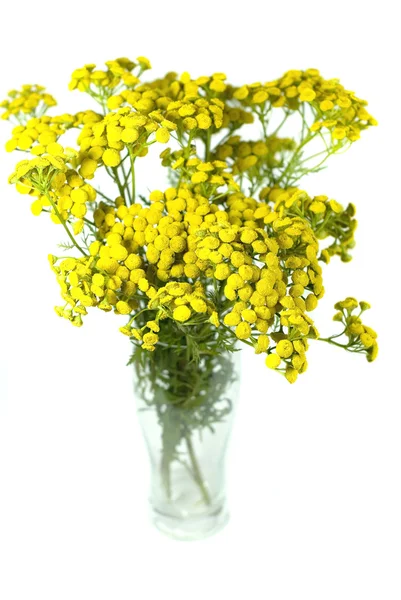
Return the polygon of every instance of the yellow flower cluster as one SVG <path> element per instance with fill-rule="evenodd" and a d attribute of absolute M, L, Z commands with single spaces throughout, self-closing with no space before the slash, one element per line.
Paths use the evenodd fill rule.
<path fill-rule="evenodd" d="M 30 118 L 25 124 L 14 127 L 11 139 L 6 143 L 5 147 L 8 152 L 16 150 L 27 151 L 36 156 L 40 156 L 47 153 L 57 156 L 61 151 L 61 146 L 58 142 L 59 138 L 70 128 L 80 128 L 85 126 L 85 124 L 96 122 L 102 119 L 101 115 L 89 110 L 77 113 L 76 115 L 66 114 L 58 116 L 46 116 Z"/>
<path fill-rule="evenodd" d="M 170 137 L 169 131 L 175 129 L 175 124 L 153 113 L 151 115 L 143 114 L 138 111 L 133 111 L 128 107 L 123 107 L 114 112 L 110 112 L 102 119 L 95 115 L 92 121 L 86 122 L 78 138 L 81 153 L 80 158 L 82 162 L 81 168 L 87 176 L 93 176 L 100 160 L 107 167 L 117 167 L 122 161 L 121 152 L 126 148 L 132 157 L 147 155 L 148 137 L 155 132 L 155 141 L 165 144 L 169 141 Z"/>
<path fill-rule="evenodd" d="M 176 323 L 190 325 L 199 320 L 199 316 L 203 322 L 206 314 L 211 322 L 218 327 L 218 317 L 214 306 L 205 294 L 205 290 L 200 282 L 197 282 L 193 285 L 181 282 L 170 282 L 165 286 L 160 288 L 148 303 L 148 309 L 156 312 L 154 319 L 148 320 L 142 328 L 132 328 L 131 325 L 135 318 L 131 318 L 129 323 L 120 329 L 121 332 L 142 342 L 142 348 L 150 351 L 154 351 L 156 345 L 159 340 L 160 322 L 168 318 L 173 319 Z"/>
<path fill-rule="evenodd" d="M 348 343 L 345 345 L 338 342 L 338 335 L 328 338 L 331 343 L 341 347 L 357 352 L 365 354 L 368 362 L 374 361 L 378 354 L 377 334 L 371 327 L 367 326 L 362 323 L 361 315 L 370 308 L 370 304 L 364 301 L 358 302 L 354 297 L 349 297 L 335 304 L 335 309 L 338 311 L 332 319 L 345 325 L 343 333 L 348 339 Z M 359 314 L 353 313 L 359 308 Z"/>
<path fill-rule="evenodd" d="M 38 117 L 42 116 L 49 108 L 57 104 L 53 96 L 46 92 L 44 87 L 37 85 L 23 85 L 21 90 L 11 90 L 8 94 L 8 98 L 0 103 L 0 108 L 4 109 L 2 116 L 3 119 L 10 120 L 14 117 L 19 123 L 24 123 L 27 117 L 33 116 Z"/>
<path fill-rule="evenodd" d="M 180 323 L 184 323 L 189 321 L 195 316 L 201 314 L 207 314 L 211 316 L 215 311 L 215 306 L 207 297 L 203 286 L 199 281 L 194 284 L 190 284 L 186 282 L 169 282 L 163 287 L 159 288 L 157 292 L 149 302 L 148 307 L 152 310 L 158 309 L 158 319 L 170 316 L 176 321 Z"/>
<path fill-rule="evenodd" d="M 255 121 L 252 112 L 248 111 L 243 108 L 236 106 L 230 106 L 228 100 L 225 104 L 225 107 L 223 115 L 223 126 L 221 127 L 228 129 L 231 133 L 239 129 L 244 125 L 251 124 Z"/>
<path fill-rule="evenodd" d="M 187 98 L 183 100 L 176 100 L 169 103 L 166 108 L 166 117 L 176 123 L 181 124 L 184 129 L 192 131 L 196 129 L 203 130 L 207 130 L 213 127 L 220 129 L 223 124 L 223 114 L 224 104 L 219 98 L 213 98 L 209 100 L 205 98 L 195 96 L 195 98 Z"/>
<path fill-rule="evenodd" d="M 16 149 L 26 151 L 30 150 L 32 154 L 39 155 L 47 153 L 57 155 L 59 151 L 59 147 L 57 141 L 61 135 L 65 133 L 67 126 L 74 122 L 74 118 L 70 115 L 64 115 L 64 121 L 49 116 L 45 116 L 29 119 L 25 125 L 18 125 L 12 131 L 12 138 L 6 143 L 6 150 L 10 152 Z"/>
<path fill-rule="evenodd" d="M 110 97 L 107 102 L 107 106 L 111 110 L 128 105 L 142 112 L 145 110 L 147 114 L 154 111 L 161 111 L 164 118 L 177 124 L 178 133 L 189 132 L 193 137 L 213 128 L 217 130 L 221 128 L 237 129 L 243 125 L 252 123 L 254 118 L 251 112 L 236 106 L 230 106 L 227 100 L 230 96 L 231 87 L 225 83 L 226 74 L 216 73 L 210 77 L 203 76 L 193 80 L 188 73 L 183 73 L 179 79 L 175 73 L 169 73 L 163 78 L 147 83 L 142 83 L 133 89 L 125 89 Z"/>
<path fill-rule="evenodd" d="M 193 322 L 193 317 L 200 315 L 218 327 L 218 316 L 214 305 L 207 297 L 202 283 L 170 282 L 162 287 L 155 287 L 155 273 L 148 257 L 156 246 L 148 245 L 146 256 L 139 255 L 140 246 L 136 241 L 120 234 L 129 232 L 119 221 L 113 225 L 106 237 L 106 245 L 96 241 L 90 245 L 90 256 L 81 259 L 67 258 L 57 264 L 59 259 L 53 256 L 49 257 L 61 288 L 62 296 L 66 303 L 65 307 L 56 307 L 56 313 L 76 323 L 82 324 L 82 315 L 87 313 L 86 308 L 96 306 L 105 311 L 115 310 L 118 314 L 129 315 L 138 307 L 137 296 L 147 299 L 147 310 L 155 312 L 154 319 L 148 322 L 140 332 L 130 326 L 137 316 L 133 316 L 127 326 L 121 328 L 122 333 L 144 341 L 144 349 L 153 350 L 157 339 L 151 344 L 143 332 L 150 328 L 154 335 L 158 330 L 158 321 L 169 317 L 178 323 Z M 159 263 L 166 267 L 162 260 L 172 261 L 175 253 L 171 251 L 161 255 Z M 178 251 L 177 244 L 178 236 L 172 236 L 171 245 Z M 125 206 L 121 198 L 116 203 L 119 209 Z M 144 218 L 138 214 L 138 219 Z"/>
<path fill-rule="evenodd" d="M 103 99 L 115 92 L 115 89 L 122 85 L 129 87 L 133 87 L 139 83 L 139 75 L 144 71 L 151 68 L 149 60 L 144 57 L 138 57 L 136 63 L 127 58 L 123 57 L 105 63 L 107 68 L 106 70 L 97 69 L 95 64 L 87 64 L 83 67 L 75 70 L 72 74 L 69 89 L 73 90 L 77 89 L 83 92 L 87 92 Z M 138 67 L 138 75 L 135 75 L 131 72 Z"/>
<path fill-rule="evenodd" d="M 107 246 L 118 242 L 118 249 L 113 251 L 115 258 L 124 257 L 124 252 L 121 248 L 121 241 L 125 244 L 127 251 L 139 252 L 143 255 L 160 282 L 183 277 L 195 279 L 205 270 L 207 265 L 196 257 L 193 251 L 199 239 L 195 234 L 204 220 L 211 220 L 213 213 L 218 211 L 218 207 L 199 194 L 193 194 L 189 187 L 184 185 L 179 188 L 169 188 L 165 192 L 155 191 L 150 194 L 150 207 L 144 207 L 138 203 L 127 206 L 122 198 L 117 199 L 115 209 L 102 202 L 94 213 L 94 220 L 100 236 L 106 240 Z"/>
<path fill-rule="evenodd" d="M 223 73 L 215 73 L 210 76 L 202 76 L 192 79 L 189 73 L 185 71 L 179 78 L 175 72 L 170 72 L 162 79 L 156 80 L 147 84 L 148 88 L 161 90 L 161 95 L 172 100 L 179 100 L 186 101 L 196 97 L 205 96 L 211 98 L 226 98 L 226 93 L 230 87 L 226 82 L 227 76 Z"/>
<path fill-rule="evenodd" d="M 58 315 L 68 319 L 76 325 L 82 325 L 82 315 L 87 315 L 87 308 L 95 306 L 107 312 L 113 309 L 120 314 L 128 314 L 137 307 L 137 303 L 132 297 L 136 290 L 136 286 L 124 281 L 117 274 L 113 275 L 105 272 L 96 266 L 97 258 L 92 256 L 86 257 L 80 259 L 72 258 L 63 259 L 57 264 L 60 259 L 49 254 L 49 260 L 53 270 L 57 275 L 57 280 L 61 288 L 61 294 L 66 303 L 64 307 L 59 306 L 55 309 Z"/>
<path fill-rule="evenodd" d="M 268 107 L 281 107 L 291 110 L 298 110 L 301 103 L 306 103 L 311 106 L 315 114 L 315 120 L 311 128 L 313 132 L 323 128 L 330 130 L 334 139 L 339 140 L 346 138 L 354 142 L 360 137 L 360 131 L 372 125 L 377 125 L 376 120 L 366 111 L 367 102 L 359 98 L 352 92 L 347 90 L 339 83 L 338 79 L 325 80 L 317 69 L 307 69 L 306 71 L 296 70 L 287 71 L 281 78 L 263 84 L 255 83 L 237 88 L 233 93 L 233 97 L 245 106 L 251 107 L 255 110 L 264 110 Z"/>
<path fill-rule="evenodd" d="M 112 293 L 108 292 L 107 301 L 121 314 L 130 314 L 132 309 L 127 299 L 138 292 L 150 299 L 148 309 L 167 305 L 173 298 L 180 297 L 178 303 L 188 307 L 177 311 L 176 301 L 170 317 L 182 323 L 191 318 L 188 305 L 196 312 L 216 312 L 215 307 L 204 298 L 202 303 L 193 304 L 189 284 L 181 282 L 159 288 L 157 282 L 168 282 L 172 279 L 190 279 L 203 289 L 202 279 L 206 277 L 221 283 L 224 294 L 231 306 L 223 316 L 224 325 L 234 328 L 237 338 L 250 341 L 256 351 L 260 351 L 263 340 L 259 341 L 260 334 L 266 335 L 277 314 L 294 339 L 310 336 L 313 324 L 306 312 L 313 310 L 324 293 L 320 266 L 317 261 L 317 242 L 308 223 L 298 217 L 284 219 L 272 212 L 266 204 L 233 192 L 227 200 L 227 210 L 223 210 L 187 186 L 167 189 L 164 193 L 157 191 L 151 193 L 149 208 L 137 203 L 127 207 L 122 198 L 118 198 L 113 209 L 102 202 L 94 213 L 94 222 L 103 241 L 94 241 L 90 247 L 90 252 L 97 260 L 92 264 L 107 282 L 112 281 Z M 104 296 L 104 289 L 97 299 L 91 298 L 93 306 Z"/>
<path fill-rule="evenodd" d="M 298 374 L 306 372 L 307 367 L 306 352 L 309 346 L 308 342 L 306 338 L 301 339 L 287 338 L 280 338 L 280 334 L 273 334 L 273 339 L 275 336 L 277 342 L 274 351 L 269 354 L 266 358 L 266 366 L 272 369 L 277 369 L 282 371 L 289 382 L 293 383 L 297 380 Z M 294 311 L 284 317 L 284 321 L 288 321 L 289 327 L 295 321 L 295 332 L 300 324 L 307 328 L 308 324 L 303 315 L 303 317 Z"/>
<path fill-rule="evenodd" d="M 217 189 L 223 186 L 227 186 L 229 190 L 239 190 L 239 187 L 229 170 L 226 162 L 221 160 L 215 160 L 206 162 L 195 156 L 186 157 L 186 151 L 180 150 L 172 153 L 169 147 L 159 155 L 162 159 L 162 164 L 170 166 L 172 170 L 180 172 L 186 178 L 190 180 L 192 184 L 195 184 L 194 191 L 204 194 L 211 197 Z"/>
<path fill-rule="evenodd" d="M 217 129 L 221 127 L 223 123 L 223 115 L 224 103 L 216 97 L 209 100 L 200 96 L 193 96 L 179 100 L 172 100 L 165 96 L 160 96 L 158 91 L 153 89 L 146 89 L 145 85 L 143 89 L 139 88 L 133 91 L 125 91 L 118 95 L 110 98 L 108 102 L 108 108 L 113 109 L 120 108 L 124 104 L 128 104 L 143 114 L 149 114 L 156 120 L 166 120 L 180 126 L 181 129 L 187 131 L 198 130 L 208 130 L 213 126 Z"/>
<path fill-rule="evenodd" d="M 266 333 L 275 322 L 279 322 L 283 333 L 287 328 L 286 336 L 298 340 L 318 335 L 311 319 L 306 313 L 315 309 L 318 301 L 324 293 L 320 266 L 317 261 L 318 243 L 308 222 L 299 217 L 283 218 L 271 211 L 267 205 L 234 193 L 227 200 L 228 211 L 215 211 L 214 218 L 200 224 L 198 234 L 199 240 L 195 252 L 199 260 L 207 262 L 213 270 L 213 277 L 224 284 L 224 295 L 232 304 L 222 320 L 226 326 L 235 328 L 235 335 L 242 340 L 250 340 L 257 353 L 265 346 L 267 339 Z"/>
<path fill-rule="evenodd" d="M 377 354 L 376 334 L 361 322 L 360 315 L 368 305 L 349 298 L 336 306 L 348 343 L 340 344 L 335 337 L 321 338 L 310 315 L 324 294 L 322 263 L 328 263 L 333 254 L 348 262 L 356 225 L 354 204 L 345 208 L 327 196 L 310 196 L 296 185 L 300 176 L 315 169 L 306 167 L 302 157 L 308 137 L 326 127 L 336 141 L 357 139 L 359 131 L 375 123 L 365 109 L 366 103 L 342 87 L 337 80 L 324 80 L 316 70 L 290 71 L 274 82 L 232 88 L 223 72 L 192 79 L 188 73 L 142 82 L 139 77 L 151 64 L 143 56 L 134 61 L 124 58 L 107 62 L 105 71 L 91 64 L 74 71 L 69 88 L 87 92 L 102 106 L 103 114 L 91 110 L 51 117 L 43 114 L 53 100 L 38 86 L 27 87 L 2 104 L 8 116 L 15 115 L 21 124 L 14 128 L 5 149 L 27 152 L 31 157 L 18 163 L 10 180 L 20 192 L 33 197 L 32 213 L 48 212 L 55 223 L 61 224 L 70 238 L 68 247 L 82 256 L 48 257 L 58 280 L 65 305 L 56 307 L 56 313 L 80 327 L 89 306 L 129 318 L 120 331 L 142 350 L 153 352 L 164 345 L 192 347 L 195 361 L 199 337 L 231 350 L 238 339 L 259 354 L 266 354 L 266 366 L 283 374 L 292 384 L 307 368 L 308 339 L 319 339 L 356 352 L 364 352 L 371 361 Z M 139 196 L 136 189 L 136 160 L 147 155 L 150 145 L 171 143 L 161 154 L 162 164 L 169 172 L 171 187 Z M 285 120 L 292 110 L 305 114 L 305 103 L 309 105 L 315 118 L 309 132 L 303 118 L 301 142 L 276 136 L 283 123 L 268 133 L 270 107 L 284 107 Z M 263 129 L 260 139 L 242 138 L 240 129 L 253 121 L 256 115 Z M 77 150 L 65 146 L 63 135 L 70 129 L 78 128 Z M 110 198 L 97 177 L 100 170 L 108 175 L 115 186 Z M 337 145 L 326 145 L 328 156 Z M 359 305 L 361 313 L 352 313 Z"/>
<path fill-rule="evenodd" d="M 80 234 L 84 226 L 84 218 L 87 213 L 89 203 L 94 202 L 97 195 L 95 189 L 80 176 L 76 170 L 67 167 L 67 161 L 72 158 L 72 151 L 66 151 L 59 143 L 53 142 L 46 147 L 53 152 L 30 160 L 24 160 L 18 163 L 15 172 L 10 178 L 10 182 L 17 183 L 17 188 L 20 193 L 32 195 L 38 197 L 31 205 L 31 211 L 36 216 L 40 215 L 43 210 L 49 211 L 53 223 L 60 224 L 72 220 L 74 235 Z"/>
<path fill-rule="evenodd" d="M 352 259 L 349 252 L 355 245 L 354 235 L 357 225 L 355 217 L 355 206 L 351 202 L 345 210 L 341 204 L 325 195 L 311 197 L 305 192 L 296 188 L 289 188 L 284 191 L 278 188 L 269 191 L 269 188 L 265 188 L 262 194 L 266 201 L 272 204 L 274 211 L 278 214 L 292 216 L 301 214 L 311 225 L 318 240 L 331 239 L 332 243 L 321 251 L 319 258 L 328 264 L 332 256 L 338 255 L 344 263 Z"/>
<path fill-rule="evenodd" d="M 45 190 L 51 183 L 55 174 L 61 173 L 65 172 L 67 168 L 64 159 L 61 155 L 55 156 L 49 154 L 44 156 L 35 158 L 30 160 L 23 160 L 17 163 L 15 172 L 9 178 L 10 183 L 20 184 L 21 188 L 26 187 L 28 193 L 33 189 L 37 191 Z M 23 193 L 23 189 L 18 189 Z"/>
<path fill-rule="evenodd" d="M 219 160 L 226 161 L 231 166 L 231 170 L 234 175 L 253 169 L 259 170 L 262 165 L 266 165 L 271 168 L 281 166 L 283 161 L 283 153 L 294 151 L 295 145 L 294 141 L 289 138 L 279 138 L 275 136 L 263 140 L 255 141 L 243 141 L 239 135 L 231 137 L 222 144 L 217 147 L 215 154 Z"/>

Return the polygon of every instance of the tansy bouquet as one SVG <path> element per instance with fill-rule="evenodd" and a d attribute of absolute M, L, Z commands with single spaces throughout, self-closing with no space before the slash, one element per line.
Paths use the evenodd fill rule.
<path fill-rule="evenodd" d="M 366 103 L 333 79 L 325 80 L 316 69 L 289 71 L 274 81 L 233 86 L 222 72 L 192 79 L 190 75 L 170 72 L 158 79 L 143 78 L 151 65 L 144 56 L 132 61 L 124 57 L 107 63 L 103 71 L 91 63 L 73 72 L 69 88 L 86 94 L 85 110 L 75 114 L 47 115 L 57 101 L 41 86 L 25 85 L 2 102 L 3 118 L 16 123 L 5 149 L 26 154 L 9 179 L 20 193 L 30 197 L 33 215 L 45 213 L 67 233 L 62 256 L 48 256 L 61 290 L 62 304 L 56 307 L 57 314 L 79 327 L 91 307 L 127 317 L 119 330 L 132 341 L 132 359 L 137 375 L 136 387 L 146 409 L 156 416 L 160 440 L 160 492 L 154 492 L 153 507 L 171 519 L 161 527 L 180 537 L 191 537 L 181 522 L 202 518 L 220 495 L 215 474 L 205 477 L 194 449 L 195 432 L 216 434 L 231 412 L 232 402 L 227 391 L 237 378 L 233 357 L 243 343 L 266 356 L 266 365 L 293 383 L 306 369 L 309 340 L 324 341 L 374 360 L 377 354 L 376 333 L 361 320 L 369 305 L 349 297 L 335 305 L 339 331 L 328 337 L 321 337 L 311 316 L 324 294 L 322 271 L 332 257 L 350 261 L 356 225 L 354 204 L 346 207 L 324 195 L 312 197 L 298 185 L 303 176 L 320 170 L 331 155 L 344 150 L 359 139 L 361 132 L 376 123 L 366 109 Z M 166 174 L 166 189 L 137 190 L 136 173 L 154 144 Z M 199 496 L 183 509 L 174 493 L 174 476 L 186 472 Z M 77 135 L 74 147 L 63 141 Z M 151 453 L 158 442 L 148 439 Z M 180 519 L 181 534 L 174 527 Z"/>

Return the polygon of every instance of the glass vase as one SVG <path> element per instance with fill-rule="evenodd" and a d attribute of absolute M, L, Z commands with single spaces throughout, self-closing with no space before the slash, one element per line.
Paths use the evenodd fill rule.
<path fill-rule="evenodd" d="M 225 487 L 225 462 L 227 445 L 232 427 L 233 416 L 239 390 L 239 352 L 204 353 L 196 360 L 187 360 L 188 353 L 185 347 L 157 350 L 149 358 L 142 352 L 142 360 L 135 362 L 135 391 L 139 418 L 150 457 L 151 475 L 150 504 L 152 521 L 159 530 L 173 538 L 181 540 L 197 540 L 213 535 L 224 527 L 228 520 Z"/>

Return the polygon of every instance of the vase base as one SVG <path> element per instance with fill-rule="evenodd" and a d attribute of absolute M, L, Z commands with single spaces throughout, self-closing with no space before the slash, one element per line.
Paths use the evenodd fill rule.
<path fill-rule="evenodd" d="M 204 539 L 216 534 L 224 528 L 229 520 L 229 514 L 224 506 L 203 515 L 188 517 L 177 517 L 160 512 L 153 507 L 151 509 L 151 517 L 154 524 L 159 531 L 171 538 L 182 541 L 194 541 Z"/>

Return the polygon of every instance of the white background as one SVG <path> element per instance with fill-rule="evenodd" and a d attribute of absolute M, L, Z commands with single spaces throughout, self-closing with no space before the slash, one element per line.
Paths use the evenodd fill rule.
<path fill-rule="evenodd" d="M 332 333 L 333 302 L 351 294 L 374 305 L 365 318 L 380 334 L 380 356 L 375 364 L 316 342 L 309 351 L 310 370 L 292 386 L 265 368 L 262 360 L 245 352 L 241 398 L 230 450 L 229 491 L 232 518 L 228 527 L 216 537 L 198 543 L 177 543 L 161 536 L 147 523 L 147 458 L 136 419 L 130 371 L 125 364 L 130 344 L 118 331 L 118 319 L 110 315 L 91 315 L 80 331 L 54 315 L 53 306 L 58 303 L 58 287 L 45 259 L 62 238 L 62 231 L 45 217 L 32 217 L 28 200 L 6 184 L 16 156 L 0 154 L 0 322 L 0 599 L 5 600 L 90 600 L 247 598 L 277 600 L 401 600 L 401 434 L 399 334 L 400 108 L 399 33 L 393 3 L 338 2 L 135 2 L 24 2 L 6 2 L 2 9 L 0 29 L 1 95 L 25 82 L 43 83 L 59 100 L 61 112 L 87 108 L 84 95 L 66 91 L 71 71 L 87 62 L 101 62 L 120 56 L 149 56 L 157 76 L 168 70 L 189 71 L 194 77 L 224 70 L 234 83 L 271 80 L 291 68 L 318 67 L 326 78 L 340 77 L 345 86 L 367 100 L 380 126 L 365 133 L 346 155 L 332 158 L 329 169 L 303 183 L 309 192 L 357 203 L 359 222 L 354 260 L 346 265 L 333 261 L 324 274 L 327 293 L 316 316 L 320 332 Z M 0 122 L 1 147 L 9 137 L 9 124 Z"/>

